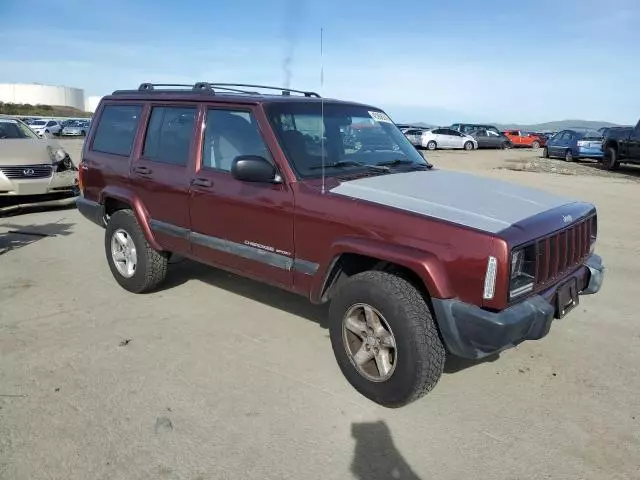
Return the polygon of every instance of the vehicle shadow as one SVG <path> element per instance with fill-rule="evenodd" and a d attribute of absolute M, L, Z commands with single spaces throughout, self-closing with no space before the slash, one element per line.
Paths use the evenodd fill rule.
<path fill-rule="evenodd" d="M 392 480 L 420 480 L 419 476 L 415 473 L 394 445 L 390 430 L 384 421 L 353 423 L 351 427 L 351 433 L 356 442 L 353 459 L 351 465 L 351 470 L 355 478 L 363 480 L 373 480 L 377 479 Z"/>
<path fill-rule="evenodd" d="M 640 165 L 628 164 L 623 164 L 619 166 L 618 170 L 612 171 L 608 171 L 603 167 L 601 163 L 594 160 L 582 160 L 578 162 L 579 165 L 597 170 L 604 172 L 612 177 L 616 177 L 629 179 L 636 180 L 636 181 L 640 180 Z"/>
<path fill-rule="evenodd" d="M 323 328 L 328 328 L 327 319 L 328 305 L 314 305 L 305 297 L 287 292 L 281 289 L 274 287 L 215 268 L 186 259 L 171 260 L 167 278 L 158 291 L 170 289 L 195 279 L 232 293 L 237 294 L 249 299 L 287 312 L 314 322 Z"/>
<path fill-rule="evenodd" d="M 468 359 L 452 355 L 447 355 L 447 356 L 444 368 L 444 374 L 451 374 L 459 372 L 466 369 L 471 368 L 478 365 L 486 363 L 491 363 L 496 361 L 500 358 L 499 354 L 494 354 L 481 359 Z"/>
<path fill-rule="evenodd" d="M 0 231 L 0 256 L 34 243 L 46 237 L 67 236 L 72 233 L 72 227 L 76 224 L 70 223 L 52 223 L 36 225 L 29 225 L 25 226 L 8 223 L 0 223 L 0 229 L 8 231 Z"/>

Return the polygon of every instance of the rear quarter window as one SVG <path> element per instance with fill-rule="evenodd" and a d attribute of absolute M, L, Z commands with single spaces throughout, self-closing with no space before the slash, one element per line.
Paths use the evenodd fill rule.
<path fill-rule="evenodd" d="M 128 157 L 130 155 L 140 119 L 142 109 L 142 105 L 106 105 L 103 109 L 99 119 L 97 121 L 96 133 L 95 133 L 91 150 L 93 151 Z"/>

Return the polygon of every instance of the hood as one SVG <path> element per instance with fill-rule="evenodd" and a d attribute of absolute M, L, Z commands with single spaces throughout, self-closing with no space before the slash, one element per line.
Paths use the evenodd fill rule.
<path fill-rule="evenodd" d="M 0 165 L 4 166 L 19 165 L 51 164 L 52 160 L 47 147 L 50 146 L 55 149 L 60 147 L 56 142 L 40 139 L 0 139 Z"/>
<path fill-rule="evenodd" d="M 576 202 L 572 200 L 537 190 L 479 176 L 442 170 L 428 170 L 384 175 L 345 181 L 330 190 L 332 193 L 375 203 L 451 222 L 495 234 L 511 227 L 528 218 L 552 209 Z"/>

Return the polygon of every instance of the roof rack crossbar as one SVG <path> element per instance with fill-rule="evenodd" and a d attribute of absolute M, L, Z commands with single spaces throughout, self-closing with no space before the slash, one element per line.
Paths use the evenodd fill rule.
<path fill-rule="evenodd" d="M 243 84 L 225 83 L 209 83 L 213 87 L 235 87 L 254 88 L 258 88 L 270 90 L 277 90 L 282 92 L 282 95 L 290 95 L 290 93 L 297 93 L 302 94 L 306 97 L 315 97 L 320 98 L 320 95 L 318 93 L 311 91 L 305 91 L 299 90 L 283 87 L 267 86 L 263 85 Z"/>

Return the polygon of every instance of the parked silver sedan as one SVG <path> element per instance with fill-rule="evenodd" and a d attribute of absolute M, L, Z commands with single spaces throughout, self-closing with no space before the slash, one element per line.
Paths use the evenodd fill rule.
<path fill-rule="evenodd" d="M 428 129 L 420 128 L 409 128 L 405 127 L 400 129 L 407 138 L 414 146 L 418 148 L 422 148 L 422 134 Z"/>
<path fill-rule="evenodd" d="M 421 137 L 421 141 L 422 147 L 429 150 L 442 149 L 456 149 L 473 150 L 478 148 L 478 143 L 476 139 L 469 135 L 457 131 L 447 127 L 442 128 L 435 128 L 424 132 Z"/>
<path fill-rule="evenodd" d="M 72 205 L 78 193 L 78 170 L 65 150 L 54 139 L 40 138 L 25 124 L 16 118 L 0 116 L 0 213 L 24 204 L 55 205 Z"/>
<path fill-rule="evenodd" d="M 87 121 L 73 121 L 64 126 L 61 132 L 61 136 L 78 136 L 85 137 L 89 129 L 90 123 Z"/>

